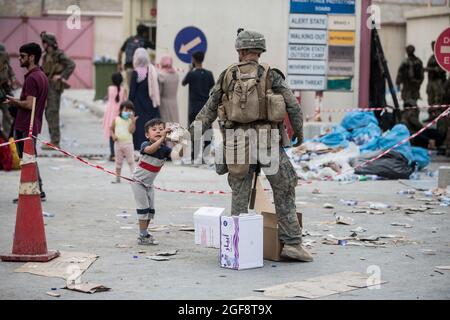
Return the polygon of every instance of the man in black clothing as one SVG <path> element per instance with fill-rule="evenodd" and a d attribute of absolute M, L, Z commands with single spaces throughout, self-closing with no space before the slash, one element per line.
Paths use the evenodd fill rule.
<path fill-rule="evenodd" d="M 209 93 L 215 83 L 214 78 L 212 72 L 203 68 L 202 64 L 205 56 L 203 52 L 196 52 L 192 54 L 192 63 L 191 70 L 187 74 L 182 82 L 182 85 L 185 86 L 189 84 L 189 109 L 188 111 L 189 127 L 195 118 L 209 98 Z"/>

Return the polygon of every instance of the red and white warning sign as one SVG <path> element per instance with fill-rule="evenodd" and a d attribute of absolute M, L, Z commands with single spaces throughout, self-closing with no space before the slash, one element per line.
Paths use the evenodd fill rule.
<path fill-rule="evenodd" d="M 435 56 L 437 61 L 442 68 L 448 72 L 450 72 L 450 28 L 447 28 L 447 29 L 443 31 L 436 41 L 435 46 Z"/>

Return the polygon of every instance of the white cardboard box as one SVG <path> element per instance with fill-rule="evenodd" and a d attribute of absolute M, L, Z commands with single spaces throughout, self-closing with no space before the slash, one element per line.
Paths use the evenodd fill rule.
<path fill-rule="evenodd" d="M 201 245 L 205 247 L 220 248 L 220 217 L 224 214 L 225 208 L 209 207 L 202 207 L 195 212 L 194 215 L 195 240 L 195 244 Z"/>
<path fill-rule="evenodd" d="M 220 259 L 220 263 L 221 267 L 239 270 L 246 269 L 263 267 L 263 216 L 255 214 L 246 214 L 242 215 L 229 217 L 227 216 L 221 216 Z"/>

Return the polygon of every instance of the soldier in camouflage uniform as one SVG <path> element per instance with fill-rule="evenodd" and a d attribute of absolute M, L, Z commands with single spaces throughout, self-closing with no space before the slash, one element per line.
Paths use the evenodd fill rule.
<path fill-rule="evenodd" d="M 429 59 L 425 71 L 428 72 L 428 81 L 427 88 L 428 102 L 429 106 L 438 105 L 442 105 L 443 91 L 443 86 L 446 79 L 446 72 L 439 65 L 435 57 L 434 52 L 435 40 L 431 43 L 433 54 Z M 435 117 L 439 115 L 442 109 L 430 108 L 428 112 L 429 112 L 429 121 L 433 120 Z"/>
<path fill-rule="evenodd" d="M 3 44 L 0 42 L 0 88 L 3 92 L 3 94 L 11 96 L 13 87 L 16 86 L 16 81 L 15 74 L 10 64 L 9 60 L 9 56 Z M 7 138 L 12 137 L 12 125 L 14 120 L 13 116 L 10 112 L 7 104 L 0 104 L 0 109 L 2 112 L 2 122 L 0 125 L 0 129 Z"/>
<path fill-rule="evenodd" d="M 415 50 L 414 46 L 410 45 L 406 47 L 407 59 L 400 65 L 396 81 L 397 86 L 400 87 L 401 85 L 401 96 L 403 101 L 414 100 L 416 103 L 420 98 L 420 87 L 424 79 L 424 73 L 423 64 L 421 60 L 414 55 Z"/>
<path fill-rule="evenodd" d="M 276 212 L 278 216 L 279 232 L 279 239 L 284 245 L 281 255 L 284 258 L 307 262 L 313 261 L 313 257 L 301 246 L 302 234 L 296 213 L 295 196 L 295 190 L 298 180 L 296 173 L 285 152 L 282 145 L 276 145 L 279 152 L 279 160 L 276 173 L 266 171 L 269 165 L 259 164 L 265 172 L 273 190 Z M 300 107 L 295 97 L 284 80 L 283 74 L 278 69 L 268 69 L 267 73 L 264 66 L 258 63 L 260 54 L 266 51 L 265 39 L 260 33 L 240 29 L 236 40 L 235 47 L 238 52 L 240 63 L 251 65 L 258 70 L 258 74 L 266 74 L 268 86 L 274 93 L 279 94 L 284 101 L 286 110 L 298 141 L 299 146 L 303 140 L 303 115 Z M 254 172 L 257 166 L 249 163 L 242 165 L 245 169 L 243 174 L 237 174 L 232 171 L 233 166 L 242 166 L 233 162 L 233 164 L 227 163 L 224 171 L 222 166 L 217 166 L 219 175 L 229 172 L 228 181 L 232 191 L 232 214 L 237 215 L 248 212 L 249 200 Z M 234 92 L 237 80 L 234 79 L 235 67 L 231 66 L 221 73 L 216 84 L 211 91 L 209 99 L 197 116 L 190 128 L 191 137 L 194 137 L 194 127 L 201 123 L 202 132 L 211 128 L 212 123 L 221 115 L 221 106 L 225 94 L 224 79 L 227 79 L 228 71 L 233 73 L 233 79 L 228 86 Z M 269 121 L 259 121 L 252 123 L 240 123 L 229 121 L 221 123 L 222 135 L 225 129 L 241 129 L 246 130 L 252 128 L 257 129 L 262 127 L 275 128 Z M 227 144 L 226 137 L 223 144 Z M 282 128 L 284 133 L 284 127 L 281 121 Z"/>
<path fill-rule="evenodd" d="M 46 119 L 48 123 L 49 131 L 52 144 L 59 146 L 61 138 L 60 133 L 60 124 L 59 115 L 61 95 L 65 88 L 70 88 L 66 81 L 73 72 L 75 68 L 75 64 L 71 59 L 66 56 L 62 50 L 58 48 L 56 36 L 50 33 L 44 32 L 41 35 L 43 46 L 46 53 L 43 57 L 42 67 L 49 80 L 49 90 L 47 104 L 45 111 Z M 43 149 L 54 150 L 45 145 L 41 147 Z"/>

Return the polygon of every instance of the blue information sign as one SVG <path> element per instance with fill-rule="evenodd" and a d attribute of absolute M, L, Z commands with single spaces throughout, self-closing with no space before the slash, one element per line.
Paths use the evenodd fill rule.
<path fill-rule="evenodd" d="M 291 0 L 290 9 L 290 13 L 298 13 L 321 14 L 355 14 L 355 0 Z"/>
<path fill-rule="evenodd" d="M 199 51 L 206 52 L 207 48 L 207 41 L 205 36 L 203 32 L 199 29 L 193 26 L 184 28 L 178 32 L 174 42 L 174 49 L 177 56 L 180 60 L 186 63 L 191 63 L 191 57 L 192 53 Z"/>

